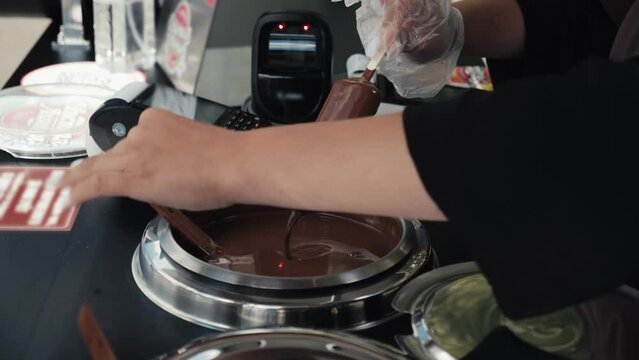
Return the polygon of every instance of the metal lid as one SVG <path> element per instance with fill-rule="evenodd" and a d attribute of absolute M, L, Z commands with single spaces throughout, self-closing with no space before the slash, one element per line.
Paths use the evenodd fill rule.
<path fill-rule="evenodd" d="M 465 263 L 437 269 L 416 278 L 398 292 L 393 304 L 398 311 L 411 314 L 414 335 L 396 338 L 399 344 L 417 358 L 443 360 L 460 359 L 468 354 L 490 333 L 497 327 L 505 326 L 526 343 L 544 351 L 571 359 L 602 359 L 630 360 L 639 354 L 639 347 L 632 345 L 634 349 L 619 351 L 621 336 L 612 341 L 607 337 L 639 332 L 639 297 L 626 287 L 584 304 L 566 308 L 551 314 L 515 321 L 506 318 L 499 308 L 490 286 L 475 263 Z M 624 306 L 609 306 L 610 301 Z M 610 332 L 601 332 L 602 327 Z"/>
<path fill-rule="evenodd" d="M 351 334 L 338 332 L 326 332 L 293 328 L 283 328 L 279 329 L 258 329 L 224 333 L 219 335 L 203 338 L 185 346 L 174 353 L 162 356 L 160 360 L 196 360 L 205 359 L 228 360 L 260 359 L 277 360 L 349 360 L 391 360 L 408 359 L 399 350 L 378 342 L 358 337 Z"/>
<path fill-rule="evenodd" d="M 372 278 L 346 285 L 324 288 L 313 288 L 290 290 L 261 289 L 229 284 L 199 275 L 183 267 L 166 254 L 160 244 L 158 229 L 162 221 L 158 217 L 148 225 L 141 243 L 133 256 L 132 267 L 133 276 L 138 286 L 147 297 L 169 313 L 199 325 L 219 330 L 231 330 L 251 328 L 292 326 L 313 328 L 358 330 L 368 328 L 393 318 L 399 314 L 391 307 L 391 302 L 399 288 L 423 271 L 430 268 L 431 249 L 425 232 L 419 223 L 407 222 L 420 237 L 419 245 L 405 259 L 394 267 Z"/>
<path fill-rule="evenodd" d="M 396 247 L 377 261 L 351 270 L 321 276 L 303 277 L 267 276 L 243 273 L 207 263 L 186 250 L 177 242 L 167 222 L 160 221 L 157 228 L 157 234 L 163 250 L 170 258 L 186 268 L 202 276 L 230 284 L 246 286 L 263 289 L 303 289 L 329 287 L 353 283 L 374 277 L 390 269 L 404 260 L 421 241 L 421 246 L 429 246 L 425 241 L 421 224 L 415 220 L 397 219 L 389 219 L 397 222 L 397 226 L 401 229 L 401 238 Z M 344 219 L 368 220 L 367 226 L 375 226 L 374 220 L 382 218 L 353 215 L 331 214 L 317 213 L 324 216 Z M 253 213 L 268 210 L 268 208 L 260 207 L 245 207 L 249 210 L 240 210 Z"/>
<path fill-rule="evenodd" d="M 113 95 L 113 90 L 89 85 L 54 84 L 15 87 L 0 91 L 0 149 L 6 151 L 19 158 L 34 159 L 50 159 L 74 157 L 86 155 L 85 144 L 85 128 L 92 113 L 107 99 Z"/>

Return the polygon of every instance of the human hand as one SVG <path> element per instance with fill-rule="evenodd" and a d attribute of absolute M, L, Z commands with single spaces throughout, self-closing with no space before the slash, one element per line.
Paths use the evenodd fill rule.
<path fill-rule="evenodd" d="M 148 109 L 142 113 L 138 126 L 132 129 L 127 137 L 105 154 L 87 159 L 78 166 L 69 170 L 58 186 L 70 188 L 71 203 L 80 203 L 100 196 L 125 196 L 139 200 L 185 210 L 202 210 L 224 207 L 232 204 L 225 190 L 229 174 L 224 164 L 228 164 L 227 156 L 233 145 L 233 132 L 199 123 L 166 111 L 155 109 Z"/>
<path fill-rule="evenodd" d="M 362 0 L 362 6 L 357 10 L 358 30 L 368 53 L 373 53 L 386 49 L 387 61 L 405 54 L 410 59 L 418 63 L 425 63 L 433 61 L 447 55 L 455 36 L 457 18 L 451 6 L 451 0 Z"/>
<path fill-rule="evenodd" d="M 405 97 L 432 97 L 447 83 L 463 46 L 464 34 L 461 13 L 456 9 L 452 8 L 450 0 L 361 0 L 361 6 L 357 11 L 357 25 L 359 34 L 368 56 L 372 57 L 382 50 L 387 52 L 380 65 L 380 72 L 393 82 L 399 94 Z"/>

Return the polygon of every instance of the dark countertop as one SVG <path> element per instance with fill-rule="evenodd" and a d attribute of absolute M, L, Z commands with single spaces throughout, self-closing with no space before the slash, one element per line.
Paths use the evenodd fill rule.
<path fill-rule="evenodd" d="M 106 198 L 86 203 L 82 206 L 73 230 L 66 233 L 32 232 L 0 232 L 0 283 L 3 287 L 0 303 L 0 359 L 76 359 L 89 357 L 75 324 L 77 311 L 84 302 L 90 304 L 119 358 L 124 359 L 150 358 L 178 348 L 191 340 L 214 331 L 193 325 L 162 310 L 145 297 L 138 289 L 131 275 L 131 258 L 146 225 L 155 214 L 148 205 L 126 199 Z M 36 68 L 56 63 L 91 59 L 92 53 L 79 51 L 74 53 L 59 54 L 51 50 L 50 43 L 57 33 L 58 25 L 52 24 L 47 30 L 8 82 L 6 87 L 17 85 L 24 74 Z M 446 224 L 426 224 L 442 263 L 447 264 L 469 259 L 457 244 L 450 242 L 450 230 Z M 388 340 L 394 332 L 409 330 L 405 319 L 401 319 L 365 332 L 367 336 Z M 5 153 L 0 153 L 0 165 L 37 165 L 42 163 L 17 160 Z M 66 160 L 52 162 L 59 165 L 68 164 Z"/>
<path fill-rule="evenodd" d="M 184 321 L 165 312 L 149 301 L 138 289 L 131 275 L 131 258 L 147 223 L 155 214 L 148 205 L 126 199 L 108 198 L 89 202 L 83 205 L 72 231 L 65 233 L 37 232 L 0 232 L 0 281 L 4 289 L 0 304 L 0 358 L 5 359 L 76 359 L 89 357 L 76 326 L 76 315 L 82 303 L 90 304 L 119 357 L 123 359 L 150 358 L 178 348 L 190 340 L 213 332 Z M 75 51 L 62 54 L 52 51 L 50 45 L 58 30 L 58 25 L 52 23 L 7 83 L 6 87 L 18 85 L 23 75 L 36 68 L 62 62 L 92 60 L 92 52 Z M 42 165 L 42 162 L 18 160 L 5 153 L 0 153 L 0 165 Z M 66 165 L 68 160 L 46 162 L 46 165 Z"/>

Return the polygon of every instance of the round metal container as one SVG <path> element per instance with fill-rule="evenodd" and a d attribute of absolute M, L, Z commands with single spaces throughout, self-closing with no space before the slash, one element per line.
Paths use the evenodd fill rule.
<path fill-rule="evenodd" d="M 211 264 L 198 258 L 184 248 L 176 239 L 168 223 L 161 221 L 158 225 L 156 233 L 163 251 L 172 259 L 184 267 L 198 274 L 211 279 L 231 284 L 263 289 L 307 289 L 325 287 L 331 287 L 348 284 L 371 278 L 388 270 L 404 260 L 424 237 L 421 225 L 411 221 L 402 219 L 392 219 L 401 234 L 399 243 L 388 253 L 377 261 L 351 270 L 328 275 L 307 277 L 287 277 L 254 275 L 235 271 Z M 385 218 L 365 216 L 324 213 L 314 213 L 319 215 L 340 220 L 355 221 L 371 228 L 377 228 L 382 227 L 381 220 L 389 220 Z M 213 212 L 219 219 L 236 217 L 245 214 L 259 214 L 273 209 L 262 207 L 243 207 L 233 207 L 230 211 L 224 209 Z"/>
<path fill-rule="evenodd" d="M 259 284 L 272 282 L 282 289 L 266 289 L 211 279 L 211 273 L 199 274 L 182 265 L 185 257 L 187 265 L 198 264 L 198 260 L 182 250 L 171 248 L 172 254 L 166 253 L 164 244 L 176 244 L 171 240 L 166 221 L 157 218 L 148 225 L 142 242 L 134 254 L 132 268 L 135 281 L 146 296 L 165 310 L 188 321 L 217 330 L 228 330 L 267 327 L 282 327 L 287 326 L 355 330 L 368 328 L 399 315 L 390 304 L 398 289 L 419 273 L 432 267 L 430 242 L 421 224 L 416 221 L 400 220 L 408 240 L 397 246 L 405 255 L 401 258 L 393 258 L 393 263 L 380 272 L 355 280 L 348 276 L 343 278 L 344 284 L 329 286 L 321 281 L 302 278 L 293 279 L 296 288 L 292 289 L 285 284 L 287 278 L 276 278 Z M 308 287 L 298 289 L 300 282 Z"/>
<path fill-rule="evenodd" d="M 414 336 L 400 336 L 396 338 L 401 347 L 417 359 L 440 360 L 454 360 L 462 358 L 472 351 L 493 330 L 501 325 L 507 327 L 519 338 L 530 345 L 549 353 L 576 360 L 629 360 L 639 358 L 639 347 L 631 334 L 639 334 L 639 292 L 628 287 L 623 287 L 591 301 L 546 315 L 515 321 L 506 318 L 498 307 L 490 286 L 475 263 L 464 263 L 437 269 L 416 278 L 399 291 L 392 305 L 400 312 L 411 314 Z"/>
<path fill-rule="evenodd" d="M 198 360 L 205 359 L 228 360 L 260 359 L 277 360 L 379 360 L 392 360 L 409 359 L 398 350 L 384 344 L 345 333 L 335 332 L 330 333 L 313 330 L 306 330 L 295 328 L 283 328 L 281 329 L 258 329 L 224 333 L 216 336 L 203 338 L 185 346 L 174 353 L 162 356 L 157 360 Z"/>

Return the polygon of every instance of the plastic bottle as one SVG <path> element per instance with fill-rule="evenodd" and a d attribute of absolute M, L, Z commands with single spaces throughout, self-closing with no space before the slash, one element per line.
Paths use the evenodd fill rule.
<path fill-rule="evenodd" d="M 93 0 L 95 41 L 95 59 L 97 64 L 108 69 L 113 72 L 127 72 L 138 68 L 147 69 L 152 67 L 155 61 L 155 37 L 154 0 Z"/>

